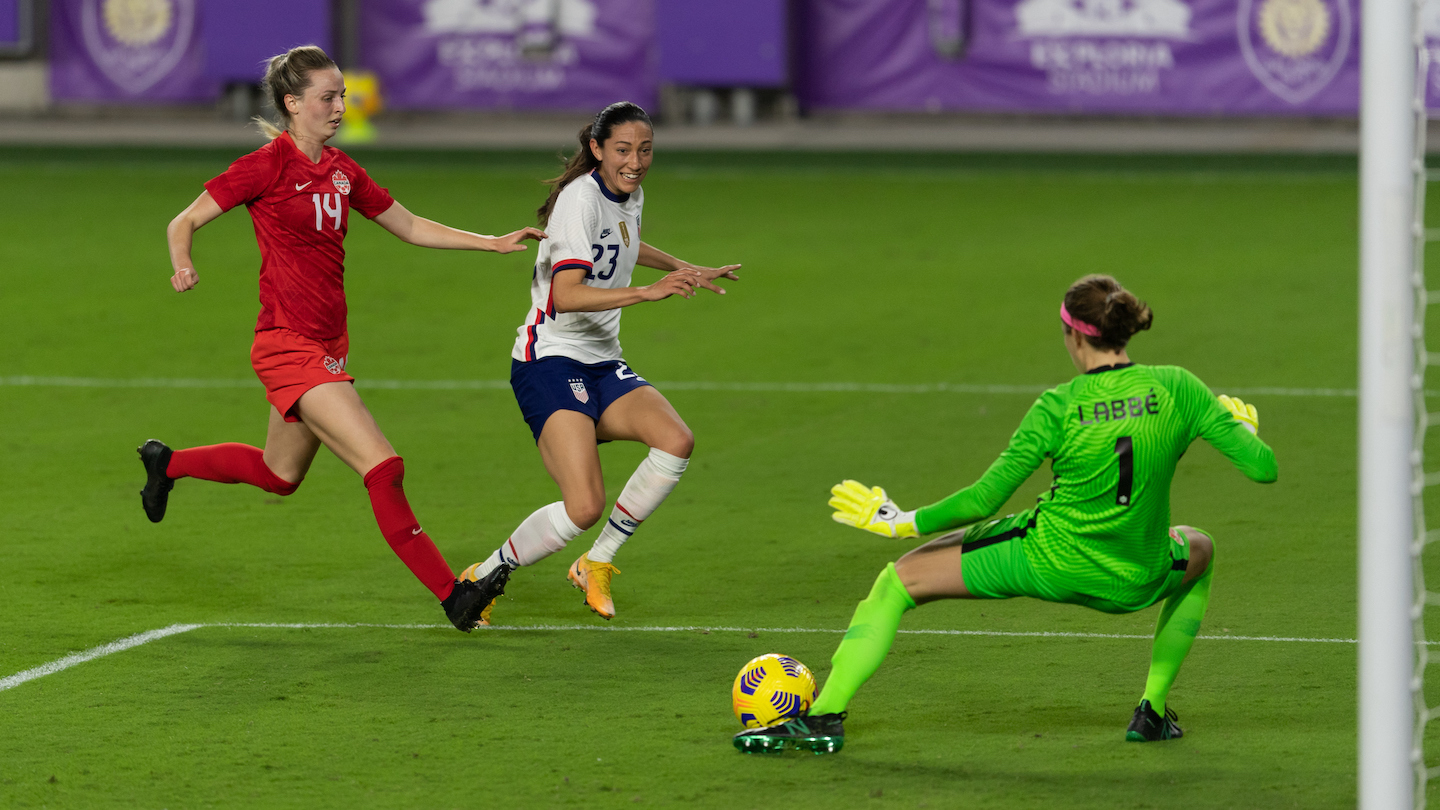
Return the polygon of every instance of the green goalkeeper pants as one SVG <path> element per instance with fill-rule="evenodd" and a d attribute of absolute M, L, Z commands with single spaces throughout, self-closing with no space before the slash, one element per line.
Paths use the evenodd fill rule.
<path fill-rule="evenodd" d="M 1135 612 L 1162 601 L 1179 588 L 1184 577 L 1190 551 L 1188 539 L 1176 529 L 1171 531 L 1169 564 L 1162 570 L 1154 571 L 1148 580 L 1133 584 L 1120 582 L 1086 558 L 1078 556 L 1064 571 L 1038 566 L 1026 551 L 1025 542 L 1034 542 L 1032 526 L 1025 532 L 1030 513 L 1020 513 L 973 526 L 967 531 L 962 547 L 961 569 L 966 589 L 979 598 L 1004 599 L 1024 596 L 1052 602 L 1082 605 L 1102 612 L 1118 614 Z"/>

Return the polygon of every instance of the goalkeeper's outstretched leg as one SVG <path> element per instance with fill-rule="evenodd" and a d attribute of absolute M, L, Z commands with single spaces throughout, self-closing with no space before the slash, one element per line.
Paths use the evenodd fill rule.
<path fill-rule="evenodd" d="M 857 606 L 845 636 L 832 658 L 832 671 L 811 711 L 812 715 L 837 714 L 844 712 L 854 694 L 879 669 L 896 635 L 902 614 L 926 602 L 949 598 L 975 598 L 966 588 L 961 570 L 961 547 L 966 531 L 962 529 L 936 539 L 908 553 L 880 573 L 868 597 Z"/>

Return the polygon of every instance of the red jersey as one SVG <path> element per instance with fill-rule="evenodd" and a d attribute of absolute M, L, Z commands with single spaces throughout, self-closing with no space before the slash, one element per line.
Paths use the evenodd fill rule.
<path fill-rule="evenodd" d="M 351 206 L 368 219 L 381 215 L 395 202 L 386 189 L 379 187 L 352 159 L 336 148 L 324 147 L 320 163 L 313 163 L 300 151 L 287 131 L 266 145 L 234 162 L 223 174 L 205 183 L 205 188 L 223 211 L 245 203 L 251 215 L 262 259 L 259 281 L 259 298 L 262 306 L 255 331 L 284 327 L 316 340 L 334 339 L 345 333 L 347 310 L 343 286 L 345 252 L 343 246 Z"/>

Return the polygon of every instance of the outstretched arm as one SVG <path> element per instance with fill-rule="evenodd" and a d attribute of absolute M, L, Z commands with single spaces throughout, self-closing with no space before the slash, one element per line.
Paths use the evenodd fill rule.
<path fill-rule="evenodd" d="M 694 296 L 696 287 L 700 284 L 699 274 L 694 270 L 682 269 L 671 272 L 651 285 L 610 289 L 594 288 L 583 283 L 585 275 L 580 268 L 561 270 L 552 278 L 552 295 L 556 312 L 601 311 L 619 308 L 646 301 L 657 301 L 677 294 L 687 298 Z"/>
<path fill-rule="evenodd" d="M 173 219 L 167 228 L 167 239 L 173 274 L 170 280 L 173 288 L 178 292 L 188 291 L 198 284 L 198 275 L 194 269 L 191 254 L 193 243 L 193 235 L 197 230 L 220 216 L 223 212 L 208 191 L 204 191 L 183 211 Z"/>
<path fill-rule="evenodd" d="M 740 268 L 739 264 L 731 265 L 715 268 L 696 265 L 679 259 L 643 241 L 641 241 L 637 264 L 668 272 L 685 269 L 696 271 L 699 276 L 699 286 L 719 294 L 725 294 L 726 290 L 712 283 L 714 279 L 724 277 L 733 280 L 739 280 L 734 271 Z"/>
<path fill-rule="evenodd" d="M 994 514 L 1030 475 L 1054 452 L 1060 438 L 1060 419 L 1052 392 L 1048 392 L 1035 402 L 1011 438 L 1009 446 L 976 483 L 934 504 L 912 511 L 904 511 L 879 487 L 868 488 L 856 481 L 848 480 L 832 488 L 830 506 L 837 511 L 831 517 L 836 521 L 888 537 L 913 537 L 967 525 Z"/>
<path fill-rule="evenodd" d="M 916 525 L 921 535 L 960 527 L 988 517 L 998 511 L 1031 474 L 1042 465 L 1046 457 L 1053 455 L 1061 437 L 1061 419 L 1056 404 L 1047 393 L 1034 404 L 1013 435 L 1008 446 L 975 483 L 932 505 L 916 510 Z"/>
<path fill-rule="evenodd" d="M 540 240 L 546 238 L 546 234 L 538 229 L 527 227 L 499 237 L 478 234 L 461 230 L 415 215 L 397 201 L 382 213 L 374 218 L 375 222 L 404 242 L 418 246 L 441 249 L 474 250 L 503 253 L 527 250 L 527 246 L 521 243 L 528 239 Z"/>

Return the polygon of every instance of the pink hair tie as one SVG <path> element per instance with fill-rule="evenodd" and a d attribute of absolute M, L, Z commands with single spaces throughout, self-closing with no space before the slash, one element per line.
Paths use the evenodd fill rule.
<path fill-rule="evenodd" d="M 1092 337 L 1100 337 L 1101 333 L 1101 329 L 1073 318 L 1068 311 L 1062 301 L 1060 309 L 1061 320 L 1068 326 L 1084 335 Z"/>

